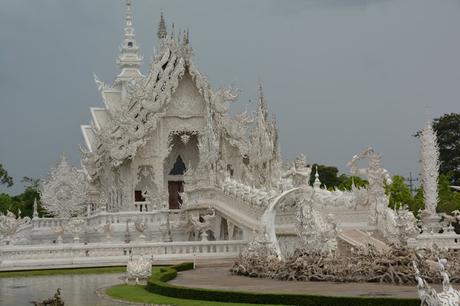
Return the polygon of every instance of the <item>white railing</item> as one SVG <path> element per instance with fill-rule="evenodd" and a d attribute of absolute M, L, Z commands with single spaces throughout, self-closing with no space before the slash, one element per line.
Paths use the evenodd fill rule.
<path fill-rule="evenodd" d="M 174 242 L 154 242 L 132 243 L 100 244 L 73 244 L 26 246 L 5 246 L 0 249 L 0 270 L 7 270 L 12 268 L 51 267 L 62 265 L 73 266 L 98 265 L 106 263 L 124 265 L 130 256 L 144 255 L 149 256 L 155 260 L 192 260 L 195 258 L 223 258 L 227 259 L 236 258 L 243 248 L 247 245 L 248 241 L 237 240 L 232 241 L 196 241 Z"/>
<path fill-rule="evenodd" d="M 431 248 L 435 245 L 440 248 L 456 249 L 460 249 L 460 235 L 453 232 L 446 232 L 438 234 L 439 233 L 433 234 L 427 233 L 423 233 L 419 235 L 414 239 L 409 239 L 407 244 L 411 247 L 418 248 Z"/>
<path fill-rule="evenodd" d="M 83 218 L 87 220 L 87 225 L 91 226 L 109 223 L 114 224 L 120 223 L 124 224 L 129 221 L 131 223 L 137 220 L 146 223 L 156 223 L 158 224 L 167 219 L 168 215 L 170 223 L 178 223 L 186 221 L 184 213 L 180 209 L 174 210 L 164 209 L 166 210 L 159 210 L 147 212 L 132 211 L 118 212 L 109 212 L 99 211 L 87 217 Z M 62 218 L 32 218 L 32 224 L 34 228 L 50 228 L 65 225 L 68 221 L 68 219 Z"/>

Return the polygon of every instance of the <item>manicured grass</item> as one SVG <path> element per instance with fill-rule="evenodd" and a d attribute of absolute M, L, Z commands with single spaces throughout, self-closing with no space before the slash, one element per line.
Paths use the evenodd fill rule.
<path fill-rule="evenodd" d="M 8 271 L 0 272 L 0 277 L 25 277 L 36 276 L 59 275 L 87 274 L 115 273 L 122 273 L 126 272 L 126 266 L 114 266 L 112 267 L 105 267 L 83 268 L 76 268 L 54 269 L 39 270 L 17 271 Z M 157 271 L 154 267 L 153 271 Z M 156 268 L 160 270 L 160 267 Z"/>
<path fill-rule="evenodd" d="M 111 297 L 117 299 L 134 302 L 150 304 L 164 304 L 182 306 L 209 306 L 226 305 L 230 306 L 235 305 L 254 305 L 256 304 L 234 303 L 228 303 L 207 301 L 195 300 L 190 300 L 175 298 L 164 296 L 146 291 L 145 286 L 137 285 L 116 285 L 107 289 L 106 294 Z"/>

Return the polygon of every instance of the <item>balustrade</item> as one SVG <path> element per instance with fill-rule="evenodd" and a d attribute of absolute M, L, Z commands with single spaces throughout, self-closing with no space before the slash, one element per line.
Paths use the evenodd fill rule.
<path fill-rule="evenodd" d="M 191 260 L 195 255 L 205 257 L 235 258 L 248 241 L 231 240 L 233 241 L 200 241 L 168 242 L 117 244 L 73 244 L 26 246 L 4 246 L 0 251 L 0 270 L 4 267 L 24 266 L 42 266 L 43 264 L 51 266 L 61 261 L 69 259 L 78 262 L 78 259 L 85 258 L 90 259 L 91 263 L 96 264 L 100 261 L 115 259 L 120 259 L 120 264 L 124 264 L 127 259 L 131 256 L 138 255 L 148 255 L 158 259 L 186 259 Z"/>

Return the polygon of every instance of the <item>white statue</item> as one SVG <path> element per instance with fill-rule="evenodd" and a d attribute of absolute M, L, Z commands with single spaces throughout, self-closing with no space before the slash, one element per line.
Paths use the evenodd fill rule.
<path fill-rule="evenodd" d="M 370 147 L 357 155 L 353 156 L 352 160 L 348 164 L 351 174 L 357 176 L 365 176 L 369 183 L 367 188 L 368 192 L 368 204 L 371 209 L 371 223 L 378 223 L 378 217 L 382 218 L 385 214 L 385 210 L 388 205 L 388 199 L 385 194 L 384 184 L 391 184 L 391 178 L 387 170 L 381 167 L 380 162 L 381 158 L 380 154 L 377 153 Z M 368 159 L 368 168 L 359 169 L 357 166 L 357 162 L 363 159 Z"/>
<path fill-rule="evenodd" d="M 63 238 L 65 231 L 66 227 L 62 224 L 59 225 L 54 227 L 53 227 L 50 229 L 52 233 L 57 235 L 58 236 L 56 241 L 59 245 L 60 244 L 63 242 Z"/>
<path fill-rule="evenodd" d="M 141 218 L 136 218 L 136 219 L 134 223 L 136 231 L 139 232 L 139 239 L 141 240 L 145 240 L 145 237 L 144 233 L 146 229 L 146 225 L 142 220 Z"/>
<path fill-rule="evenodd" d="M 309 198 L 304 198 L 301 202 L 297 215 L 297 229 L 298 235 L 301 239 L 306 249 L 315 251 L 331 253 L 337 249 L 337 232 L 334 214 L 328 214 L 326 218 L 324 218 L 315 206 L 315 190 L 312 194 Z"/>
<path fill-rule="evenodd" d="M 74 237 L 73 236 L 74 243 L 79 243 L 80 241 L 80 233 L 82 232 L 83 228 L 86 223 L 86 220 L 79 218 L 73 217 L 75 218 L 70 218 L 68 222 L 67 223 L 66 228 L 72 233 Z"/>
<path fill-rule="evenodd" d="M 111 222 L 110 221 L 106 221 L 106 223 L 100 225 L 95 228 L 96 231 L 101 231 L 105 233 L 105 237 L 107 242 L 110 242 L 112 238 L 113 230 L 113 226 Z"/>
<path fill-rule="evenodd" d="M 139 284 L 139 280 L 144 280 L 148 279 L 151 275 L 152 271 L 152 264 L 151 260 L 144 256 L 139 256 L 137 259 L 133 260 L 132 258 L 128 261 L 127 266 L 127 270 L 126 283 L 130 280 L 135 280 L 135 284 Z"/>
<path fill-rule="evenodd" d="M 292 182 L 292 187 L 299 187 L 308 186 L 312 169 L 311 167 L 306 165 L 306 159 L 303 154 L 299 154 L 296 158 L 294 163 L 290 169 L 283 174 L 282 178 L 291 178 Z"/>
<path fill-rule="evenodd" d="M 413 266 L 415 271 L 415 277 L 417 281 L 417 288 L 421 303 L 422 306 L 455 306 L 460 305 L 460 291 L 456 290 L 451 286 L 450 281 L 448 274 L 446 270 L 447 260 L 445 259 L 438 259 L 438 268 L 442 278 L 442 286 L 443 290 L 441 293 L 437 293 L 435 289 L 434 289 L 422 278 L 420 273 L 415 262 L 413 262 Z"/>
<path fill-rule="evenodd" d="M 204 241 L 208 240 L 208 236 L 207 231 L 209 231 L 211 227 L 211 223 L 214 218 L 215 218 L 216 214 L 214 209 L 209 209 L 213 212 L 210 214 L 200 215 L 199 213 L 195 214 L 189 214 L 189 220 L 192 226 L 192 230 L 195 235 L 196 239 L 199 235 L 202 238 L 200 239 Z"/>
<path fill-rule="evenodd" d="M 30 224 L 31 219 L 28 217 L 21 218 L 21 211 L 19 210 L 17 219 L 15 214 L 7 210 L 6 214 L 0 214 L 0 236 L 1 240 L 5 241 L 6 244 L 10 244 L 10 243 L 15 241 L 16 235 L 19 230 L 26 225 Z"/>

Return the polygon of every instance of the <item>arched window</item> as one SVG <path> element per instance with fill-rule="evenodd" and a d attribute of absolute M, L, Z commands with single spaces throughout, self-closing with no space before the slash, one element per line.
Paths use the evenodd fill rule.
<path fill-rule="evenodd" d="M 169 174 L 170 175 L 182 175 L 185 173 L 186 169 L 186 167 L 180 155 L 179 154 L 174 165 Z"/>

